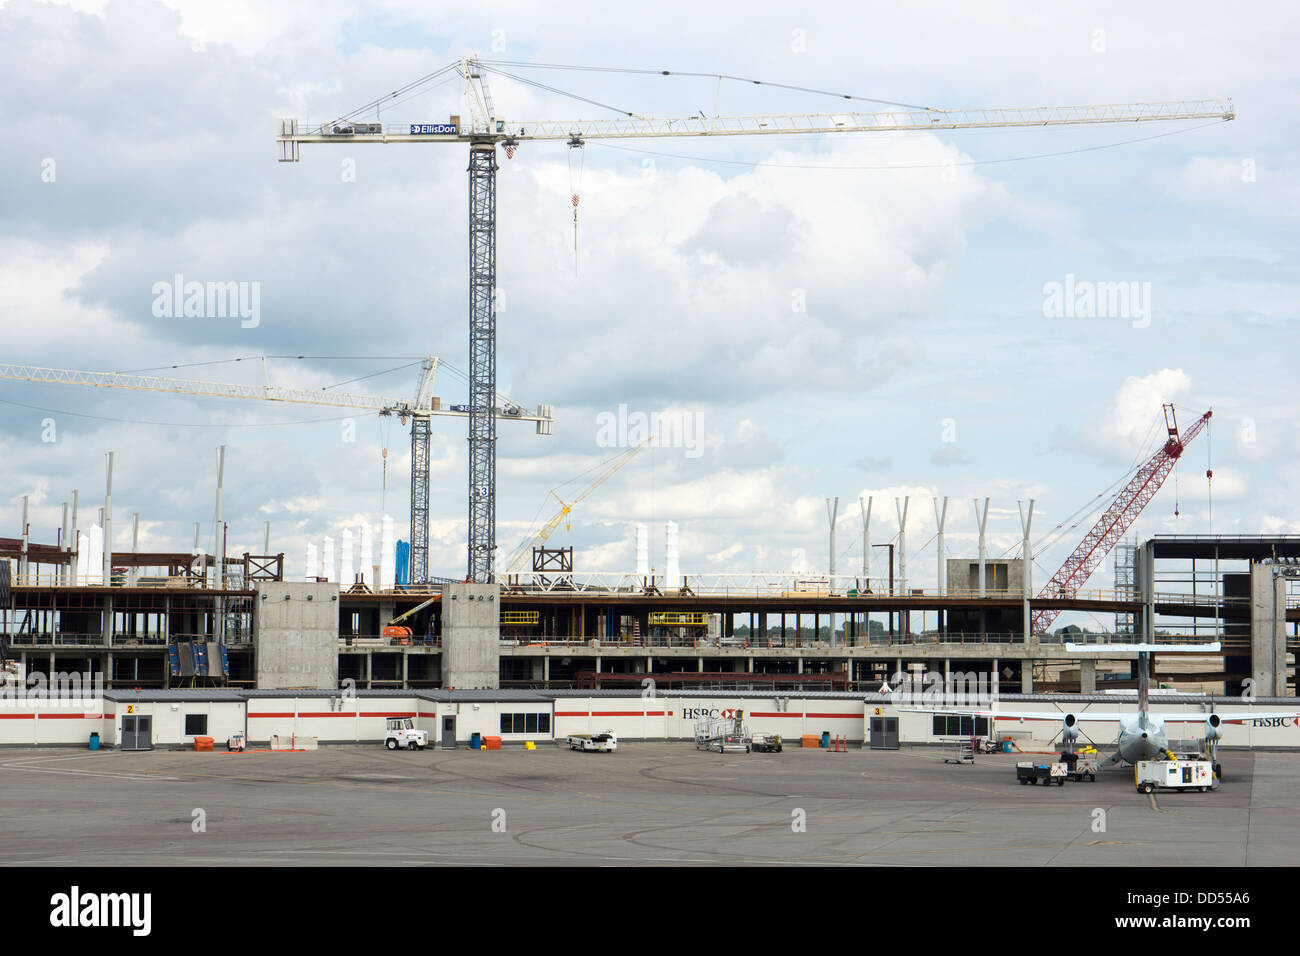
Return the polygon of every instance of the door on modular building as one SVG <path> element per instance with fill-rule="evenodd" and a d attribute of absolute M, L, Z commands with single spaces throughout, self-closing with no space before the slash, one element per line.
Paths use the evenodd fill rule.
<path fill-rule="evenodd" d="M 455 716 L 445 714 L 442 718 L 442 732 L 441 745 L 442 749 L 456 750 L 456 720 Z"/>
<path fill-rule="evenodd" d="M 124 715 L 122 719 L 122 733 L 120 749 L 124 751 L 140 751 L 152 749 L 152 717 L 147 715 Z"/>
<path fill-rule="evenodd" d="M 870 750 L 900 750 L 899 738 L 898 717 L 871 716 L 870 721 Z"/>

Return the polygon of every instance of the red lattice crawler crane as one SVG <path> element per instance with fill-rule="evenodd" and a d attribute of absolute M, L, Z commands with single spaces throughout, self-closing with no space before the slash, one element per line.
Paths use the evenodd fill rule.
<path fill-rule="evenodd" d="M 1207 411 L 1180 437 L 1172 403 L 1164 404 L 1164 412 L 1168 436 L 1163 446 L 1139 468 L 1135 475 L 1113 500 L 1073 552 L 1037 595 L 1039 599 L 1050 597 L 1073 597 L 1111 550 L 1158 491 L 1186 448 L 1206 425 L 1212 415 L 1212 410 Z M 1033 635 L 1041 636 L 1061 612 L 1057 609 L 1043 609 L 1033 612 L 1031 626 Z"/>

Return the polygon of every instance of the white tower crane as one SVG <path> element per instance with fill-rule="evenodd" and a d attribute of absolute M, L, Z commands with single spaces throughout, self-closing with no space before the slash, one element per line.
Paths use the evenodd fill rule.
<path fill-rule="evenodd" d="M 468 577 L 477 583 L 494 580 L 496 500 L 495 416 L 490 414 L 496 381 L 496 148 L 502 145 L 510 157 L 523 141 L 557 141 L 580 146 L 586 139 L 631 139 L 672 137 L 916 131 L 1127 123 L 1178 120 L 1236 118 L 1230 102 L 1195 100 L 1107 105 L 948 110 L 909 108 L 893 112 L 649 118 L 622 111 L 618 118 L 568 121 L 518 121 L 497 112 L 485 80 L 487 72 L 503 73 L 491 63 L 466 57 L 376 100 L 331 123 L 316 124 L 281 118 L 277 138 L 280 162 L 298 162 L 302 144 L 378 144 L 445 143 L 469 145 L 469 323 L 470 383 L 468 513 L 469 534 Z M 462 77 L 469 123 L 454 115 L 445 123 L 386 125 L 358 119 L 433 80 L 455 73 Z"/>

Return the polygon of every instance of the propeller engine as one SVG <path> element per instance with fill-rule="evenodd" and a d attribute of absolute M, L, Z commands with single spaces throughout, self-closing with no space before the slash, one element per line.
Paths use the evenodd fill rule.
<path fill-rule="evenodd" d="M 1206 719 L 1205 739 L 1210 740 L 1217 740 L 1221 738 L 1222 734 L 1222 719 L 1216 714 L 1210 714 Z"/>
<path fill-rule="evenodd" d="M 1077 740 L 1079 733 L 1079 722 L 1077 716 L 1071 713 L 1066 713 L 1063 718 L 1062 742 L 1067 745 L 1071 744 Z"/>

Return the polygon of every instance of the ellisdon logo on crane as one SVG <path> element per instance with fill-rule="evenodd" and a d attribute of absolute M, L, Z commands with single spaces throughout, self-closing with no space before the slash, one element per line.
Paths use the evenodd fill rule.
<path fill-rule="evenodd" d="M 439 123 L 435 124 L 410 124 L 410 135 L 455 135 L 459 132 L 457 125 L 448 123 Z"/>

